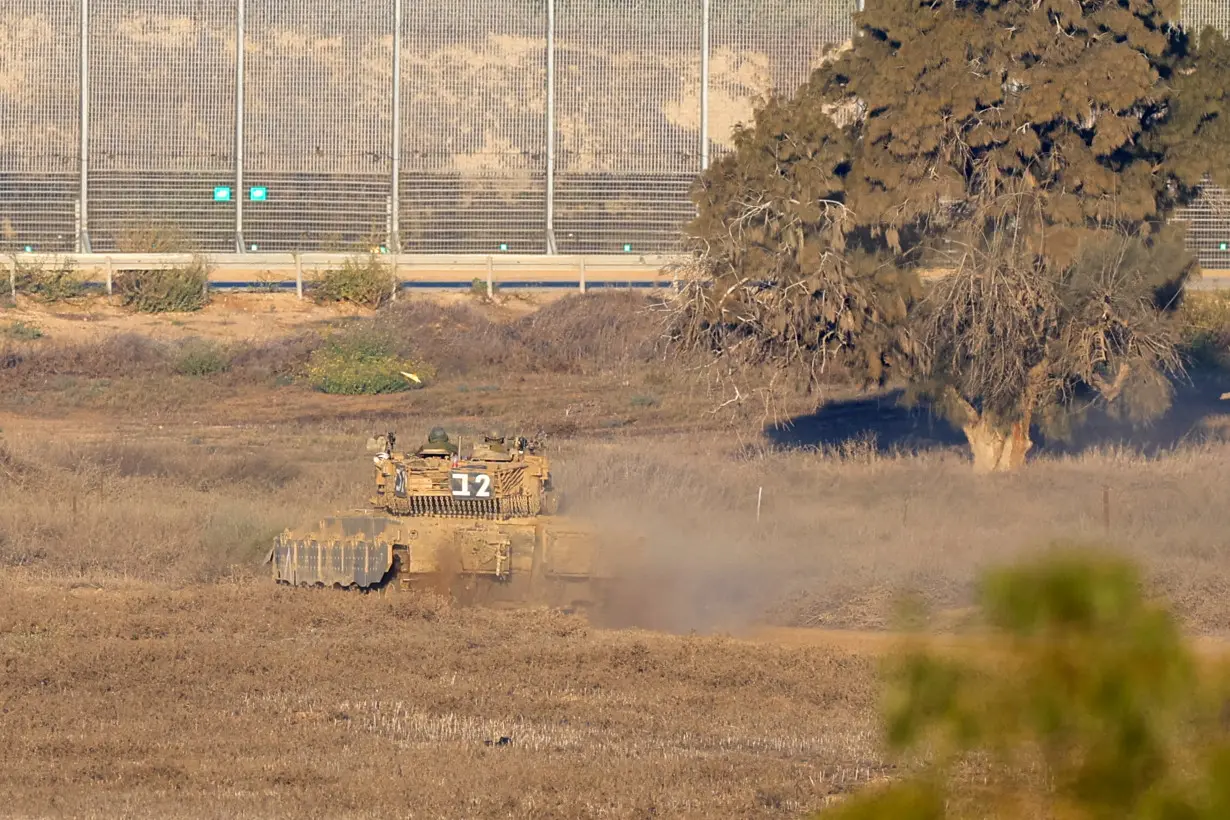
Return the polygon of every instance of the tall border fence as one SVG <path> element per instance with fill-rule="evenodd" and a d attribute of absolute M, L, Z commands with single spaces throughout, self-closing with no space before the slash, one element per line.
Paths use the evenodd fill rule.
<path fill-rule="evenodd" d="M 58 252 L 176 251 L 237 252 L 387 250 L 411 253 L 666 254 L 680 247 L 681 227 L 694 214 L 687 190 L 699 172 L 730 147 L 736 129 L 769 94 L 797 89 L 828 48 L 852 37 L 854 0 L 298 0 L 7 0 L 0 9 L 0 251 Z M 1230 198 L 1218 189 L 1182 216 L 1204 267 L 1230 268 Z M 1184 5 L 1184 23 L 1230 29 L 1230 3 L 1205 0 Z"/>

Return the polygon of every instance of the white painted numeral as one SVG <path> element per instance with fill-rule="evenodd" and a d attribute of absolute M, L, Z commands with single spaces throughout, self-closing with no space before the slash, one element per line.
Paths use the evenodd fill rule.
<path fill-rule="evenodd" d="M 451 474 L 451 492 L 454 497 L 462 497 L 491 498 L 491 476 L 483 473 L 472 474 L 456 472 Z"/>

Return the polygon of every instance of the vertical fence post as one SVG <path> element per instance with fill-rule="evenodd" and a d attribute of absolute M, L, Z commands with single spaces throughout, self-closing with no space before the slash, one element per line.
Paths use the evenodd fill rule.
<path fill-rule="evenodd" d="M 553 254 L 557 252 L 554 227 L 555 159 L 555 0 L 547 0 L 547 57 L 546 144 L 546 226 L 547 254 Z"/>
<path fill-rule="evenodd" d="M 580 260 L 580 276 L 579 289 L 581 294 L 585 294 L 587 290 L 587 273 L 586 260 L 583 255 Z"/>
<path fill-rule="evenodd" d="M 494 295 L 493 257 L 489 256 L 487 258 L 487 266 L 486 289 L 488 299 L 492 299 Z"/>
<path fill-rule="evenodd" d="M 237 0 L 236 36 L 235 117 L 235 242 L 237 252 L 242 253 L 247 249 L 244 238 L 243 207 L 244 197 L 245 89 L 245 0 Z"/>
<path fill-rule="evenodd" d="M 1102 488 L 1102 520 L 1104 532 L 1109 533 L 1111 526 L 1110 489 L 1109 485 L 1104 484 Z"/>
<path fill-rule="evenodd" d="M 79 112 L 80 120 L 79 125 L 80 135 L 79 154 L 79 201 L 78 234 L 75 244 L 77 253 L 90 252 L 89 227 L 89 187 L 88 182 L 89 160 L 89 93 L 90 89 L 89 68 L 89 23 L 90 11 L 89 0 L 80 0 L 80 21 Z"/>
<path fill-rule="evenodd" d="M 700 99 L 700 142 L 701 172 L 705 171 L 709 166 L 709 94 L 710 72 L 710 0 L 703 0 L 702 7 L 701 52 Z"/>
<path fill-rule="evenodd" d="M 302 300 L 303 296 L 303 285 L 302 262 L 300 251 L 296 250 L 294 254 L 294 258 L 296 274 L 296 292 L 298 299 Z"/>
<path fill-rule="evenodd" d="M 396 254 L 401 252 L 400 231 L 400 179 L 402 118 L 401 99 L 402 20 L 403 15 L 402 0 L 394 0 L 393 30 L 392 135 L 391 155 L 392 159 L 390 213 L 389 218 L 389 250 Z"/>
<path fill-rule="evenodd" d="M 106 291 L 108 296 L 113 296 L 113 283 L 114 279 L 113 272 L 113 260 L 109 255 L 106 260 Z"/>

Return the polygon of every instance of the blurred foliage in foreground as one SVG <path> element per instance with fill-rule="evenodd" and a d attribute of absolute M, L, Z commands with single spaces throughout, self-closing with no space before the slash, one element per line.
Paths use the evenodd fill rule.
<path fill-rule="evenodd" d="M 826 819 L 1053 818 L 1195 820 L 1230 817 L 1230 751 L 1217 697 L 1209 675 L 1197 675 L 1197 664 L 1168 612 L 1145 601 L 1135 567 L 1118 559 L 1063 547 L 1035 562 L 993 572 L 983 582 L 980 605 L 991 635 L 971 643 L 969 652 L 910 649 L 891 661 L 885 717 L 888 744 L 916 773 L 908 779 L 862 793 L 814 817 Z"/>

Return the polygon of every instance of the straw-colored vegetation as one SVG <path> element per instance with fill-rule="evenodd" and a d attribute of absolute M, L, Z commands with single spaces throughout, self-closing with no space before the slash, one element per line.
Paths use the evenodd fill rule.
<path fill-rule="evenodd" d="M 931 438 L 896 450 L 885 420 L 902 416 L 889 399 L 879 411 L 836 401 L 850 389 L 826 386 L 831 402 L 812 418 L 815 396 L 792 398 L 796 427 L 759 433 L 751 407 L 733 428 L 705 374 L 662 346 L 662 310 L 630 293 L 563 298 L 517 317 L 467 299 L 448 308 L 410 299 L 334 327 L 308 327 L 260 342 L 192 336 L 108 335 L 81 343 L 55 333 L 0 336 L 0 663 L 6 745 L 0 756 L 0 787 L 13 814 L 287 816 L 796 817 L 839 801 L 863 786 L 896 781 L 927 761 L 925 756 L 895 757 L 879 722 L 878 643 L 858 637 L 813 638 L 816 628 L 874 630 L 893 625 L 898 595 L 911 590 L 932 606 L 937 627 L 965 623 L 983 569 L 1029 554 L 1052 536 L 1105 540 L 1141 564 L 1149 592 L 1167 597 L 1184 629 L 1212 634 L 1226 629 L 1230 565 L 1214 547 L 1230 523 L 1220 490 L 1230 478 L 1230 453 L 1208 424 L 1146 456 L 1103 439 L 1061 453 L 1044 447 L 1019 475 L 979 478 L 936 421 Z M 467 436 L 493 425 L 545 439 L 572 513 L 645 535 L 650 557 L 632 570 L 654 579 L 649 595 L 597 625 L 560 613 L 471 610 L 422 594 L 369 595 L 283 590 L 267 582 L 261 562 L 276 531 L 362 504 L 371 472 L 365 438 L 391 428 L 409 442 L 439 422 Z M 437 375 L 410 395 L 323 395 L 308 381 L 315 357 L 343 338 L 386 344 L 393 355 L 431 364 Z M 22 322 L 50 325 L 28 309 Z M 790 629 L 766 637 L 761 623 Z"/>

